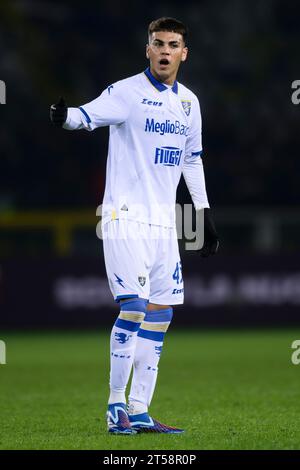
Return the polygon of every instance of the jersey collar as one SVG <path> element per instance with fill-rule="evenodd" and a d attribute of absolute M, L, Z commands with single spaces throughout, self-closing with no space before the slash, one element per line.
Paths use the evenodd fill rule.
<path fill-rule="evenodd" d="M 150 70 L 150 67 L 148 67 L 144 72 L 146 76 L 151 83 L 157 90 L 161 92 L 168 89 L 165 85 L 157 80 L 152 74 Z M 172 91 L 176 94 L 178 94 L 178 83 L 179 82 L 175 81 L 172 87 Z"/>

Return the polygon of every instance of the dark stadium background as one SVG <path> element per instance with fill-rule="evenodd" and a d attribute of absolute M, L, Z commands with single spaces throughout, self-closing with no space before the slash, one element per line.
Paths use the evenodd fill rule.
<path fill-rule="evenodd" d="M 252 0 L 156 1 L 0 0 L 0 81 L 6 82 L 6 104 L 0 108 L 0 449 L 96 449 L 95 458 L 100 462 L 100 450 L 157 452 L 205 449 L 300 449 L 299 431 L 300 297 L 300 191 L 299 187 L 300 107 L 292 103 L 292 83 L 300 78 L 299 45 L 299 0 Z M 185 282 L 185 305 L 175 309 L 172 324 L 165 340 L 157 386 L 150 410 L 152 418 L 185 429 L 183 436 L 143 434 L 130 439 L 112 439 L 107 432 L 105 418 L 108 394 L 110 330 L 119 310 L 111 297 L 105 274 L 102 243 L 96 236 L 96 208 L 101 203 L 104 190 L 108 129 L 99 129 L 93 132 L 69 132 L 53 127 L 49 119 L 49 106 L 63 95 L 70 106 L 78 106 L 96 97 L 111 83 L 144 70 L 148 66 L 144 55 L 148 22 L 163 15 L 176 17 L 187 23 L 190 31 L 188 60 L 177 77 L 199 96 L 202 108 L 203 122 L 204 163 L 209 197 L 221 240 L 219 255 L 204 260 L 195 253 L 184 251 L 184 241 L 180 242 Z M 182 181 L 177 197 L 181 204 L 192 202 Z"/>
<path fill-rule="evenodd" d="M 0 4 L 0 79 L 6 82 L 7 102 L 0 111 L 0 328 L 98 327 L 111 324 L 117 311 L 106 282 L 101 242 L 96 237 L 96 207 L 101 203 L 104 187 L 108 129 L 100 129 L 92 133 L 63 131 L 52 126 L 49 120 L 49 105 L 63 95 L 70 106 L 77 106 L 97 96 L 111 83 L 144 70 L 148 66 L 144 54 L 147 26 L 151 20 L 164 15 L 177 17 L 188 24 L 190 32 L 188 61 L 181 69 L 179 79 L 200 97 L 203 119 L 204 163 L 209 197 L 221 239 L 221 250 L 217 257 L 202 260 L 197 254 L 182 252 L 187 303 L 177 310 L 175 325 L 194 324 L 201 326 L 299 325 L 300 289 L 300 193 L 299 189 L 300 107 L 291 103 L 292 82 L 300 78 L 299 53 L 299 6 L 297 1 L 261 0 L 143 2 L 101 1 L 64 1 L 2 0 Z M 182 182 L 177 192 L 180 203 L 191 202 Z"/>

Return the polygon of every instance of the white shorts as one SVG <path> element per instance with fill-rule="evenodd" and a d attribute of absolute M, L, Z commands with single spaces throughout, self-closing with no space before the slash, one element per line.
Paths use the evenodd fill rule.
<path fill-rule="evenodd" d="M 164 305 L 174 305 L 183 303 L 183 284 L 181 264 L 176 229 L 152 225 L 130 220 L 118 219 L 104 224 L 102 228 L 103 243 L 105 263 L 108 280 L 111 291 L 116 301 L 128 297 L 137 297 L 149 300 L 149 302 Z"/>

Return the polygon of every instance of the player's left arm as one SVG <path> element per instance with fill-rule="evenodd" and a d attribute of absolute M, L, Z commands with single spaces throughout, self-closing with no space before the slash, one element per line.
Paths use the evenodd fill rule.
<path fill-rule="evenodd" d="M 191 124 L 188 138 L 186 143 L 185 156 L 183 167 L 183 175 L 195 207 L 196 211 L 204 210 L 204 242 L 203 246 L 199 251 L 201 256 L 205 257 L 217 253 L 219 246 L 219 239 L 212 216 L 210 206 L 208 200 L 206 188 L 204 171 L 202 157 L 202 122 L 200 108 L 198 100 L 192 102 L 192 111 Z"/>

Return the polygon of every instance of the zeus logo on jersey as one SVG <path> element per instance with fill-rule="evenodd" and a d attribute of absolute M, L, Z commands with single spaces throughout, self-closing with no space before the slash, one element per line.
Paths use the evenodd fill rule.
<path fill-rule="evenodd" d="M 145 97 L 141 103 L 144 104 L 148 105 L 157 106 L 159 107 L 163 105 L 163 103 L 161 102 L 153 101 L 149 100 L 146 98 Z"/>
<path fill-rule="evenodd" d="M 179 166 L 182 153 L 182 150 L 176 147 L 163 147 L 159 148 L 156 148 L 155 157 L 155 164 L 161 164 L 165 166 Z"/>
<path fill-rule="evenodd" d="M 188 134 L 189 127 L 182 124 L 177 120 L 174 122 L 169 121 L 171 120 L 167 120 L 164 122 L 155 122 L 154 118 L 151 119 L 151 121 L 148 117 L 146 120 L 145 128 L 145 132 L 150 132 L 159 133 L 160 135 L 169 134 L 183 135 L 187 136 Z"/>

